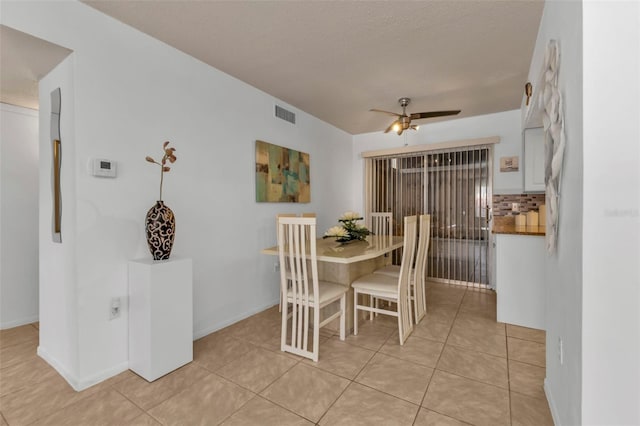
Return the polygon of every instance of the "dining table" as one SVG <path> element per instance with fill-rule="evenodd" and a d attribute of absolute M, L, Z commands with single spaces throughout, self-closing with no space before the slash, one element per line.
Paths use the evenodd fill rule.
<path fill-rule="evenodd" d="M 345 243 L 338 242 L 333 238 L 317 238 L 316 243 L 316 256 L 318 263 L 318 279 L 343 285 L 348 287 L 346 321 L 348 330 L 353 330 L 353 290 L 350 285 L 355 280 L 376 270 L 390 263 L 390 253 L 403 246 L 403 237 L 396 236 L 368 235 L 364 241 L 352 241 Z M 261 253 L 269 255 L 279 256 L 278 245 L 261 250 Z M 338 308 L 330 305 L 325 308 L 321 314 L 323 316 L 332 314 Z M 327 326 L 333 329 L 338 329 L 337 320 Z"/>

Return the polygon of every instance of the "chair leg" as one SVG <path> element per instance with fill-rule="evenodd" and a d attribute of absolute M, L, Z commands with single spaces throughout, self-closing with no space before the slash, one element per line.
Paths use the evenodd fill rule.
<path fill-rule="evenodd" d="M 400 346 L 403 346 L 404 342 L 403 335 L 404 337 L 404 330 L 402 325 L 402 321 L 400 312 L 398 312 L 398 322 L 399 340 Z"/>
<path fill-rule="evenodd" d="M 370 295 L 369 298 L 369 303 L 370 307 L 373 308 L 374 306 L 374 297 Z M 372 311 L 370 311 L 369 315 L 369 319 L 371 322 L 374 318 L 374 312 Z M 376 302 L 377 304 L 377 301 Z"/>
<path fill-rule="evenodd" d="M 282 303 L 281 320 L 281 351 L 285 351 L 286 338 L 287 334 L 288 312 L 287 313 L 288 308 L 288 304 L 285 300 L 283 304 Z M 282 298 L 281 296 L 281 300 L 282 302 Z"/>
<path fill-rule="evenodd" d="M 313 361 L 316 362 L 318 361 L 319 353 L 319 334 L 320 326 L 319 328 L 320 320 L 320 309 L 314 306 L 313 310 L 314 314 L 313 339 Z M 309 331 L 305 330 L 305 333 Z"/>
<path fill-rule="evenodd" d="M 427 311 L 426 296 L 426 283 L 423 277 L 422 280 L 422 291 L 421 298 L 422 296 L 424 310 L 426 316 Z"/>
<path fill-rule="evenodd" d="M 344 341 L 345 340 L 346 330 L 346 294 L 343 294 L 343 295 L 340 300 L 340 307 L 341 311 L 340 320 L 340 340 Z"/>
<path fill-rule="evenodd" d="M 409 283 L 409 304 L 412 305 L 413 309 L 413 315 L 411 317 L 412 322 L 417 325 L 418 321 L 418 301 L 416 297 L 416 288 L 415 283 L 413 284 Z"/>
<path fill-rule="evenodd" d="M 410 325 L 415 322 L 414 321 L 413 305 L 412 301 L 410 297 L 408 297 L 407 303 L 409 312 L 408 319 L 409 317 L 409 325 Z M 406 295 L 409 296 L 408 294 Z"/>
<path fill-rule="evenodd" d="M 358 335 L 358 312 L 357 307 L 358 293 L 355 289 L 354 292 L 354 335 Z"/>

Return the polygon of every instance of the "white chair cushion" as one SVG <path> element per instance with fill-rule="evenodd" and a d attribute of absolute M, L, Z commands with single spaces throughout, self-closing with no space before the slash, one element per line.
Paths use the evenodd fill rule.
<path fill-rule="evenodd" d="M 374 274 L 385 275 L 393 278 L 397 280 L 400 274 L 400 265 L 388 265 L 384 267 L 376 270 L 372 273 Z M 412 286 L 414 285 L 414 279 L 415 269 L 411 269 L 409 280 L 409 285 Z"/>
<path fill-rule="evenodd" d="M 319 300 L 320 305 L 329 300 L 338 298 L 344 293 L 348 292 L 348 287 L 344 285 L 337 284 L 323 281 L 319 281 L 320 301 Z M 309 301 L 315 304 L 315 296 L 313 293 L 313 286 L 310 286 L 309 291 L 310 289 Z M 290 301 L 293 297 L 292 289 L 288 289 L 287 296 Z"/>
<path fill-rule="evenodd" d="M 388 293 L 389 297 L 396 297 L 398 290 L 398 277 L 392 277 L 385 275 L 372 273 L 359 278 L 352 283 L 352 288 L 360 290 L 365 290 L 369 292 L 374 292 L 378 294 Z"/>
<path fill-rule="evenodd" d="M 381 268 L 375 270 L 373 273 L 376 274 L 386 275 L 391 277 L 398 278 L 400 274 L 400 266 L 398 265 L 388 265 Z"/>

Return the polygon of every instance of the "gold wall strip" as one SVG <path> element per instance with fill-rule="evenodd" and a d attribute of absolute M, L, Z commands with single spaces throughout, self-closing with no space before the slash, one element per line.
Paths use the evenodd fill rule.
<path fill-rule="evenodd" d="M 54 180 L 53 184 L 54 188 L 54 233 L 61 234 L 61 197 L 60 176 L 61 154 L 61 147 L 60 140 L 53 140 L 53 176 Z"/>

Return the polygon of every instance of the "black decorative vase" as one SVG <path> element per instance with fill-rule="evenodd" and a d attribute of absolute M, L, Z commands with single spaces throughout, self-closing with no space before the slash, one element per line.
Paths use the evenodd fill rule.
<path fill-rule="evenodd" d="M 173 244 L 175 235 L 175 218 L 172 210 L 161 201 L 157 201 L 155 205 L 149 210 L 146 216 L 146 233 L 148 246 L 154 260 L 164 260 L 169 259 Z"/>

